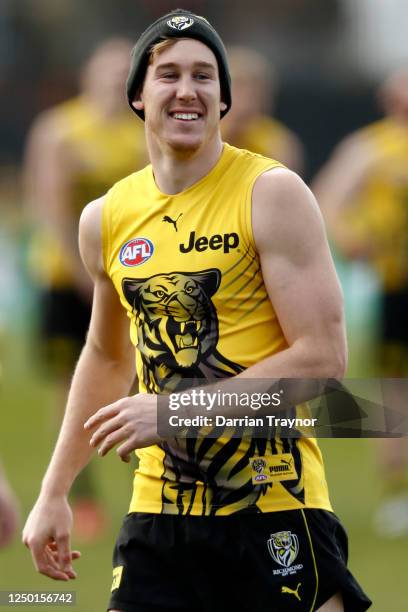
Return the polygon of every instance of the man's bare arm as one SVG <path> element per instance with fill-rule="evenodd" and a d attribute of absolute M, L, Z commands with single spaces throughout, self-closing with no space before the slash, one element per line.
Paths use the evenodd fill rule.
<path fill-rule="evenodd" d="M 288 345 L 287 349 L 265 359 L 246 370 L 238 377 L 308 378 L 343 377 L 346 365 L 346 345 L 342 295 L 327 241 L 321 215 L 314 196 L 299 177 L 292 172 L 282 169 L 275 169 L 264 174 L 257 180 L 253 192 L 253 233 L 260 259 L 264 282 Z"/>
<path fill-rule="evenodd" d="M 100 235 L 102 200 L 98 200 L 88 206 L 82 214 L 80 228 L 80 247 L 84 262 L 95 282 L 92 316 L 86 343 L 75 371 L 69 395 L 65 414 L 57 444 L 42 484 L 39 498 L 27 521 L 23 535 L 23 541 L 31 550 L 36 569 L 52 578 L 64 580 L 75 577 L 71 564 L 71 553 L 69 540 L 72 518 L 66 497 L 76 476 L 89 460 L 92 454 L 89 444 L 89 435 L 84 431 L 83 424 L 99 408 L 127 394 L 134 379 L 134 355 L 129 341 L 128 321 L 112 283 L 103 270 Z"/>
<path fill-rule="evenodd" d="M 75 153 L 68 143 L 68 127 L 55 110 L 45 111 L 36 119 L 30 131 L 26 145 L 24 169 L 24 182 L 25 198 L 31 220 L 34 225 L 45 229 L 58 243 L 63 250 L 65 258 L 70 264 L 74 283 L 78 290 L 86 299 L 91 300 L 92 290 L 92 284 L 84 271 L 78 249 L 78 222 L 74 208 L 73 196 L 75 167 L 79 162 L 75 158 Z"/>
<path fill-rule="evenodd" d="M 103 270 L 100 235 L 102 201 L 98 200 L 88 206 L 82 214 L 80 229 L 80 248 L 84 263 L 95 283 L 93 309 L 86 342 L 73 377 L 64 419 L 59 440 L 58 457 L 54 455 L 50 468 L 56 461 L 55 469 L 58 473 L 57 483 L 46 474 L 43 485 L 51 490 L 66 492 L 70 487 L 73 479 L 91 454 L 88 447 L 89 437 L 84 433 L 83 422 L 103 404 L 127 394 L 135 376 L 134 365 L 134 355 L 129 338 L 129 323 L 112 283 Z M 77 443 L 81 452 L 72 458 L 73 464 L 69 474 L 65 468 L 66 481 L 61 477 L 73 439 Z"/>
<path fill-rule="evenodd" d="M 374 172 L 386 163 L 387 153 L 374 142 L 363 132 L 358 132 L 346 138 L 338 145 L 330 159 L 322 168 L 312 183 L 312 187 L 317 198 L 328 229 L 329 236 L 344 255 L 353 258 L 369 258 L 374 246 L 369 232 L 362 236 L 361 231 L 356 232 L 354 225 L 350 224 L 349 213 L 358 201 L 358 196 Z"/>
<path fill-rule="evenodd" d="M 0 461 L 0 549 L 11 542 L 17 530 L 19 519 L 19 510 L 16 497 L 8 481 L 2 465 Z"/>
<path fill-rule="evenodd" d="M 313 181 L 312 187 L 324 216 L 330 219 L 330 214 L 335 214 L 340 210 L 352 204 L 353 199 L 362 186 L 372 170 L 374 165 L 379 161 L 377 157 L 375 148 L 367 137 L 359 133 L 355 133 L 343 140 L 335 149 L 329 160 L 323 166 Z"/>

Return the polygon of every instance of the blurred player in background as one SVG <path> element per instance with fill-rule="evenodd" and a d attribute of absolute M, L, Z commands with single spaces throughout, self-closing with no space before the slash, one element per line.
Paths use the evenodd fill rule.
<path fill-rule="evenodd" d="M 273 157 L 301 175 L 304 169 L 303 148 L 297 136 L 281 123 L 268 114 L 273 112 L 274 100 L 277 88 L 277 76 L 273 68 L 261 54 L 250 48 L 237 46 L 227 48 L 232 80 L 232 92 L 234 103 L 229 114 L 224 119 L 221 126 L 223 139 L 227 142 L 239 148 L 247 149 L 265 156 Z"/>
<path fill-rule="evenodd" d="M 17 501 L 13 491 L 9 484 L 2 466 L 0 462 L 0 549 L 9 544 L 17 531 L 19 514 Z"/>
<path fill-rule="evenodd" d="M 91 200 L 105 193 L 112 183 L 143 165 L 146 160 L 143 127 L 136 124 L 127 106 L 123 92 L 132 44 L 125 38 L 116 37 L 107 40 L 97 47 L 83 68 L 80 81 L 81 90 L 79 95 L 42 113 L 35 121 L 28 138 L 25 169 L 26 195 L 34 225 L 34 234 L 30 263 L 40 291 L 39 321 L 42 348 L 46 364 L 58 383 L 59 395 L 66 395 L 69 379 L 83 343 L 89 323 L 92 294 L 92 284 L 81 263 L 77 245 L 78 221 L 84 205 Z M 77 535 L 86 540 L 91 540 L 99 535 L 105 525 L 105 517 L 97 500 L 94 482 L 88 468 L 80 477 L 73 492 L 74 502 L 74 522 Z M 61 397 L 57 397 L 56 405 L 61 405 Z"/>
<path fill-rule="evenodd" d="M 381 323 L 376 366 L 378 375 L 391 378 L 404 377 L 408 375 L 408 327 L 407 323 L 408 303 L 408 68 L 394 73 L 384 82 L 379 91 L 379 98 L 385 114 L 383 119 L 355 132 L 341 143 L 315 181 L 314 190 L 321 205 L 332 239 L 342 254 L 351 259 L 362 259 L 369 262 L 378 275 L 381 287 Z M 405 438 L 379 441 L 384 483 L 384 497 L 375 517 L 375 525 L 379 534 L 397 536 L 408 532 L 408 497 L 407 442 Z"/>

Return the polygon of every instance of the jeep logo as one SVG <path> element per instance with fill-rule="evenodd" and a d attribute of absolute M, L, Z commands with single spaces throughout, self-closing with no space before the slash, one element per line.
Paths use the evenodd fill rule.
<path fill-rule="evenodd" d="M 203 236 L 196 238 L 196 232 L 192 231 L 189 236 L 188 244 L 179 243 L 179 249 L 181 253 L 188 253 L 194 249 L 199 252 L 202 252 L 208 249 L 214 250 L 218 250 L 222 248 L 224 253 L 229 253 L 230 249 L 235 249 L 239 244 L 239 238 L 238 234 L 234 232 L 225 234 L 215 234 L 209 238 Z"/>

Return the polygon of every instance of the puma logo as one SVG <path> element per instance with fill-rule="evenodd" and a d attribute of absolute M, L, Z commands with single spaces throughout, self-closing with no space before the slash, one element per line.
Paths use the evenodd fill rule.
<path fill-rule="evenodd" d="M 291 589 L 290 587 L 284 586 L 281 587 L 281 593 L 285 593 L 294 595 L 299 601 L 301 601 L 301 597 L 299 595 L 298 591 L 301 585 L 301 583 L 298 583 L 296 590 Z"/>
<path fill-rule="evenodd" d="M 176 232 L 178 231 L 177 227 L 177 223 L 179 219 L 182 215 L 184 213 L 180 213 L 175 221 L 170 216 L 166 215 L 163 217 L 162 222 L 167 222 L 173 225 L 174 225 L 175 230 Z"/>
<path fill-rule="evenodd" d="M 289 467 L 291 466 L 292 460 L 291 458 L 289 461 L 287 461 L 283 459 L 281 459 L 281 463 L 283 463 L 287 465 Z"/>

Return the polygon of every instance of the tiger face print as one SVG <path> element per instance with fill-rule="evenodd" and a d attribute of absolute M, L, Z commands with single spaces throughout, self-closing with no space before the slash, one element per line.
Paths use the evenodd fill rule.
<path fill-rule="evenodd" d="M 167 274 L 159 274 L 143 279 L 124 278 L 122 284 L 123 292 L 134 312 L 138 335 L 138 349 L 141 353 L 145 369 L 145 382 L 149 390 L 173 390 L 178 378 L 209 378 L 207 368 L 220 369 L 224 377 L 243 371 L 241 367 L 220 355 L 216 349 L 219 337 L 217 313 L 211 298 L 216 292 L 220 284 L 221 274 L 217 268 L 196 272 L 174 272 Z M 152 377 L 156 388 L 151 388 Z"/>

